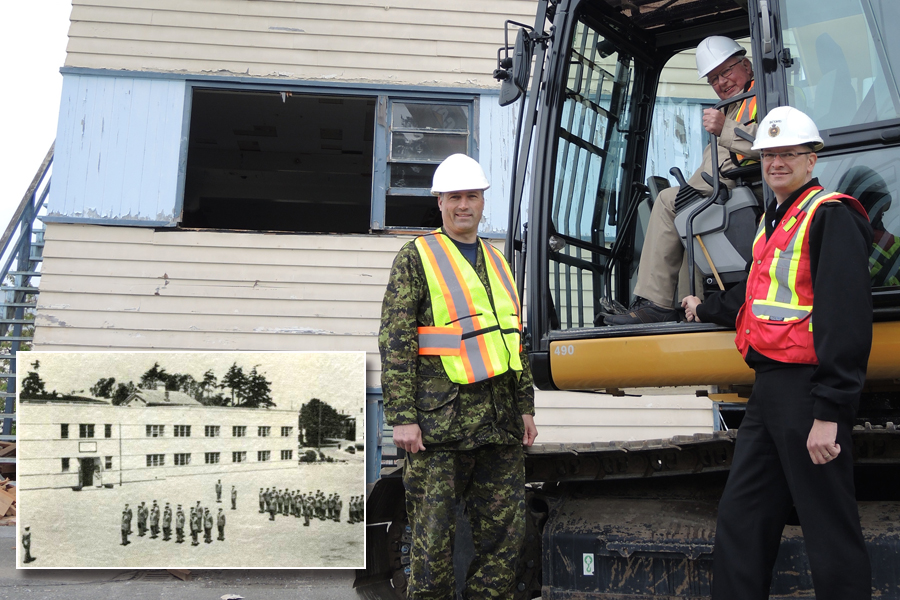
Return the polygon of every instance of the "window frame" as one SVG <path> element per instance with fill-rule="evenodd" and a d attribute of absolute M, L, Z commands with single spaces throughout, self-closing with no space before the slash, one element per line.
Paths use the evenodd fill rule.
<path fill-rule="evenodd" d="M 232 451 L 232 463 L 240 463 L 247 462 L 247 451 Z"/>
<path fill-rule="evenodd" d="M 165 425 L 161 424 L 146 424 L 146 437 L 153 438 L 160 438 L 165 437 Z"/>
<path fill-rule="evenodd" d="M 61 423 L 60 426 L 60 439 L 69 439 L 69 424 L 67 423 Z"/>
<path fill-rule="evenodd" d="M 191 437 L 191 425 L 173 425 L 173 437 Z"/>
<path fill-rule="evenodd" d="M 257 454 L 257 462 L 271 462 L 271 450 L 259 450 Z"/>
<path fill-rule="evenodd" d="M 152 454 L 146 454 L 146 467 L 165 467 L 165 454 L 157 453 Z"/>
<path fill-rule="evenodd" d="M 185 116 L 183 126 L 184 141 L 181 151 L 181 165 L 178 177 L 178 189 L 176 193 L 174 215 L 183 214 L 188 151 L 187 136 L 189 136 L 193 106 L 192 101 L 194 91 L 200 89 L 241 92 L 258 91 L 296 95 L 318 95 L 374 98 L 376 100 L 373 139 L 372 188 L 369 219 L 370 232 L 424 231 L 428 229 L 402 226 L 385 226 L 385 218 L 388 190 L 390 181 L 389 164 L 396 161 L 389 160 L 392 116 L 392 102 L 399 102 L 433 104 L 464 104 L 469 106 L 470 113 L 468 126 L 467 155 L 479 161 L 480 103 L 485 92 L 474 88 L 457 90 L 449 88 L 429 90 L 399 89 L 385 85 L 335 86 L 310 84 L 300 85 L 287 85 L 280 83 L 187 80 L 185 92 Z M 182 226 L 180 219 L 170 225 L 174 227 Z M 487 101 L 493 101 L 494 95 L 489 93 Z"/>
<path fill-rule="evenodd" d="M 88 424 L 80 423 L 79 426 L 79 439 L 93 439 L 95 432 L 95 428 L 94 424 Z"/>
<path fill-rule="evenodd" d="M 392 157 L 392 136 L 394 132 L 415 133 L 419 131 L 439 133 L 442 131 L 416 128 L 405 128 L 401 126 L 394 127 L 394 104 L 438 104 L 466 106 L 469 112 L 466 145 L 466 154 L 478 161 L 478 149 L 477 145 L 480 102 L 480 96 L 470 95 L 468 99 L 447 97 L 440 95 L 433 97 L 415 97 L 402 94 L 379 97 L 378 109 L 384 106 L 385 121 L 384 125 L 376 124 L 376 135 L 380 126 L 384 131 L 380 133 L 384 143 L 383 195 L 373 194 L 371 224 L 373 229 L 387 231 L 405 231 L 428 230 L 429 228 L 398 225 L 390 225 L 385 222 L 389 196 L 409 196 L 432 197 L 430 186 L 425 188 L 391 188 L 391 166 L 400 164 L 437 166 L 442 160 L 425 160 L 419 161 Z M 376 144 L 376 165 L 378 156 Z"/>
<path fill-rule="evenodd" d="M 281 450 L 281 460 L 293 460 L 293 451 L 294 450 L 291 449 L 287 450 Z"/>
<path fill-rule="evenodd" d="M 221 437 L 220 426 L 218 425 L 204 425 L 204 437 Z"/>
<path fill-rule="evenodd" d="M 220 464 L 221 454 L 220 452 L 204 452 L 204 464 Z"/>
<path fill-rule="evenodd" d="M 258 426 L 258 437 L 271 437 L 271 426 Z"/>
<path fill-rule="evenodd" d="M 247 426 L 232 426 L 232 437 L 247 437 Z"/>
<path fill-rule="evenodd" d="M 173 466 L 189 466 L 191 462 L 191 453 L 174 453 L 173 456 Z"/>

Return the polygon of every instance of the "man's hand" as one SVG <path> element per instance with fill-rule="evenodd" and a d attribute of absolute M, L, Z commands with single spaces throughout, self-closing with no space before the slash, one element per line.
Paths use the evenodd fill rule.
<path fill-rule="evenodd" d="M 832 461 L 840 454 L 841 450 L 840 446 L 836 443 L 837 427 L 837 422 L 825 421 L 816 419 L 809 434 L 807 442 L 807 448 L 813 463 L 818 465 L 822 465 Z"/>
<path fill-rule="evenodd" d="M 426 449 L 423 444 L 421 430 L 418 424 L 409 424 L 405 425 L 397 425 L 393 426 L 393 441 L 395 446 L 413 454 L 419 451 L 425 451 Z"/>
<path fill-rule="evenodd" d="M 702 125 L 706 131 L 716 136 L 721 136 L 722 131 L 725 121 L 725 114 L 719 110 L 711 108 L 708 108 L 703 111 Z"/>
<path fill-rule="evenodd" d="M 696 296 L 687 296 L 682 300 L 681 307 L 685 310 L 686 320 L 690 322 L 701 322 L 696 312 L 697 307 L 702 301 Z"/>
<path fill-rule="evenodd" d="M 525 431 L 523 439 L 523 446 L 529 447 L 533 445 L 534 441 L 538 434 L 537 428 L 534 423 L 533 416 L 528 414 L 524 414 L 522 415 Z"/>

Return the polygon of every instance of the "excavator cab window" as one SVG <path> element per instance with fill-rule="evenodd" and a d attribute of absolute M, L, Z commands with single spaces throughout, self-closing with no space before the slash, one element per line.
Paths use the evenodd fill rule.
<path fill-rule="evenodd" d="M 617 233 L 616 210 L 620 203 L 622 165 L 629 127 L 630 93 L 634 80 L 633 58 L 622 52 L 583 20 L 577 24 L 569 52 L 565 93 L 558 126 L 555 176 L 550 216 L 552 225 L 549 260 L 549 283 L 556 319 L 550 318 L 555 328 L 566 329 L 593 325 L 603 287 L 611 246 Z"/>
<path fill-rule="evenodd" d="M 892 34 L 900 25 L 900 4 L 893 0 L 792 0 L 782 5 L 782 54 L 791 58 L 782 62 L 789 103 L 813 117 L 827 143 L 814 172 L 824 187 L 856 197 L 867 210 L 875 235 L 869 262 L 873 288 L 900 291 L 900 202 L 893 201 L 900 196 L 900 148 L 883 146 L 900 138 L 900 94 L 896 74 L 900 66 L 900 41 Z M 859 151 L 832 154 L 828 151 L 849 143 L 861 144 Z M 899 298 L 889 303 L 896 308 Z"/>
<path fill-rule="evenodd" d="M 900 66 L 900 45 L 894 33 L 900 25 L 900 8 L 895 0 L 792 0 L 782 5 L 782 42 L 785 50 L 782 54 L 788 88 L 788 103 L 812 116 L 820 130 L 825 130 L 895 119 L 900 115 L 900 94 L 898 90 L 896 71 Z"/>

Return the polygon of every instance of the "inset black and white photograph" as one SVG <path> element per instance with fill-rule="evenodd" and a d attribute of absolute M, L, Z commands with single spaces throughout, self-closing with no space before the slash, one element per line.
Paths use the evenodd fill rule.
<path fill-rule="evenodd" d="M 365 563 L 364 532 L 365 468 L 365 353 L 251 353 L 235 352 L 95 353 L 19 352 L 17 425 L 18 453 L 18 568 L 363 568 Z"/>

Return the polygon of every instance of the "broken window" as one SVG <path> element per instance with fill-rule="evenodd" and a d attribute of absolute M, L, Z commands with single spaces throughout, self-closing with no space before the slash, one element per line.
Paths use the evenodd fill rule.
<path fill-rule="evenodd" d="M 329 96 L 257 91 L 194 89 L 182 221 L 183 227 L 306 232 L 366 233 L 369 229 L 376 97 Z"/>
<path fill-rule="evenodd" d="M 471 119 L 471 107 L 465 103 L 435 103 L 402 100 L 390 102 L 390 139 L 388 159 L 388 186 L 386 191 L 384 223 L 385 228 L 397 228 L 416 227 L 435 228 L 441 226 L 441 216 L 430 190 L 435 169 L 445 157 L 456 153 L 469 154 Z"/>
<path fill-rule="evenodd" d="M 369 93 L 335 94 L 199 88 L 193 89 L 181 225 L 186 228 L 257 230 L 320 233 L 361 233 L 390 228 L 431 228 L 440 225 L 440 216 L 430 190 L 434 169 L 444 158 L 456 152 L 472 155 L 475 149 L 474 122 L 475 103 L 471 96 L 454 100 L 402 99 Z"/>

